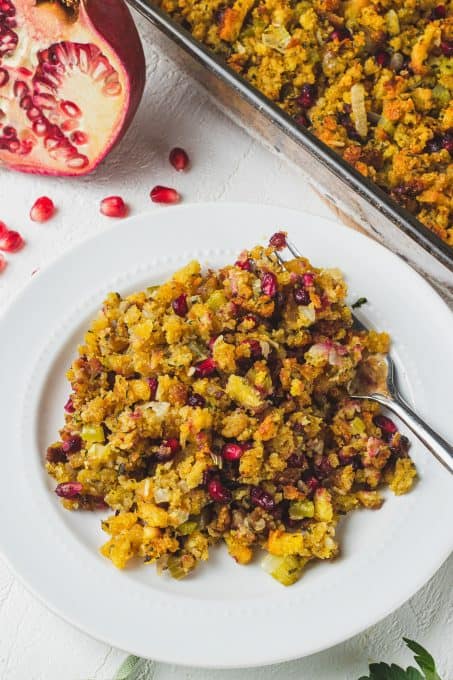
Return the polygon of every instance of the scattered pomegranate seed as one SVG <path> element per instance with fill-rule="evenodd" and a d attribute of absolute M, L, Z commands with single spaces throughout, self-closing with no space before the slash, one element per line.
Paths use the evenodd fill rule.
<path fill-rule="evenodd" d="M 207 377 L 213 374 L 216 370 L 216 364 L 213 358 L 208 358 L 204 360 L 199 362 L 195 366 L 195 370 L 194 375 L 197 377 Z"/>
<path fill-rule="evenodd" d="M 211 499 L 216 502 L 221 503 L 228 503 L 231 499 L 231 495 L 230 491 L 226 488 L 218 478 L 211 478 L 208 482 L 208 492 Z"/>
<path fill-rule="evenodd" d="M 258 340 L 254 339 L 246 339 L 240 344 L 248 344 L 250 349 L 250 353 L 252 357 L 257 358 L 261 358 L 262 356 L 262 349 L 260 344 Z"/>
<path fill-rule="evenodd" d="M 236 266 L 243 270 L 248 271 L 252 271 L 252 259 L 248 258 L 244 260 L 238 260 L 235 262 L 235 266 Z"/>
<path fill-rule="evenodd" d="M 180 194 L 173 188 L 157 185 L 151 190 L 150 195 L 152 201 L 156 203 L 169 204 L 173 204 L 178 203 L 181 199 Z"/>
<path fill-rule="evenodd" d="M 294 289 L 293 297 L 297 305 L 301 305 L 305 306 L 309 304 L 311 300 L 309 293 L 307 289 L 303 287 L 298 287 Z"/>
<path fill-rule="evenodd" d="M 449 57 L 453 56 L 453 41 L 442 41 L 440 47 L 441 50 L 444 55 Z"/>
<path fill-rule="evenodd" d="M 221 453 L 222 457 L 226 460 L 230 461 L 239 460 L 242 456 L 244 452 L 244 448 L 239 444 L 232 443 L 228 443 L 223 446 Z"/>
<path fill-rule="evenodd" d="M 7 265 L 7 261 L 3 254 L 1 252 L 0 254 L 0 273 L 2 273 L 5 269 Z"/>
<path fill-rule="evenodd" d="M 49 197 L 43 196 L 38 198 L 32 207 L 30 213 L 30 217 L 33 221 L 42 223 L 52 218 L 55 212 L 55 207 L 53 202 Z"/>
<path fill-rule="evenodd" d="M 74 405 L 73 404 L 72 399 L 70 396 L 64 406 L 64 410 L 68 413 L 74 413 L 75 409 Z"/>
<path fill-rule="evenodd" d="M 384 50 L 380 50 L 376 53 L 375 57 L 376 61 L 380 66 L 385 67 L 389 65 L 390 61 L 390 55 Z"/>
<path fill-rule="evenodd" d="M 116 218 L 123 218 L 127 216 L 129 211 L 128 207 L 120 196 L 110 196 L 105 198 L 101 201 L 100 208 L 101 213 L 106 216 Z"/>
<path fill-rule="evenodd" d="M 206 401 L 204 397 L 201 395 L 197 393 L 194 393 L 190 394 L 187 400 L 187 404 L 192 407 L 198 407 L 202 408 L 206 405 Z"/>
<path fill-rule="evenodd" d="M 275 502 L 272 496 L 262 488 L 257 486 L 252 488 L 250 493 L 250 497 L 253 504 L 262 508 L 265 510 L 272 510 L 275 506 Z"/>
<path fill-rule="evenodd" d="M 74 435 L 62 442 L 62 450 L 66 453 L 74 453 L 80 451 L 82 447 L 82 438 L 78 435 Z"/>
<path fill-rule="evenodd" d="M 182 171 L 186 170 L 189 164 L 189 159 L 188 155 L 184 149 L 178 147 L 174 147 L 170 152 L 169 156 L 169 160 L 172 166 L 178 171 Z"/>
<path fill-rule="evenodd" d="M 446 6 L 442 4 L 441 4 L 437 6 L 432 10 L 430 17 L 432 20 L 436 20 L 445 18 L 447 13 L 446 10 Z"/>
<path fill-rule="evenodd" d="M 384 435 L 389 438 L 399 430 L 392 420 L 386 416 L 380 414 L 375 416 L 373 420 L 375 425 L 380 428 L 383 434 Z"/>
<path fill-rule="evenodd" d="M 264 294 L 272 298 L 276 296 L 277 290 L 277 279 L 275 275 L 271 272 L 265 272 L 261 279 L 261 289 Z"/>
<path fill-rule="evenodd" d="M 2 229 L 0 237 L 0 250 L 10 253 L 18 252 L 25 244 L 23 237 L 16 231 L 6 229 Z"/>
<path fill-rule="evenodd" d="M 157 391 L 158 385 L 158 379 L 154 377 L 148 379 L 148 383 L 150 390 L 150 399 L 151 401 L 155 399 Z"/>
<path fill-rule="evenodd" d="M 67 482 L 65 483 L 61 483 L 56 486 L 55 492 L 58 496 L 63 498 L 70 499 L 78 496 L 83 488 L 82 483 L 78 482 Z"/>
<path fill-rule="evenodd" d="M 329 38 L 330 40 L 341 41 L 352 38 L 351 34 L 347 28 L 343 27 L 339 28 L 337 28 L 333 30 L 330 34 Z"/>
<path fill-rule="evenodd" d="M 307 83 L 305 83 L 302 87 L 299 95 L 296 100 L 299 105 L 306 109 L 312 107 L 315 103 L 317 95 L 317 89 L 315 85 Z"/>
<path fill-rule="evenodd" d="M 314 282 L 315 277 L 313 273 L 308 272 L 303 275 L 303 282 L 305 286 L 311 286 L 315 283 Z"/>
<path fill-rule="evenodd" d="M 280 250 L 286 247 L 287 243 L 286 242 L 286 238 L 287 236 L 285 232 L 275 232 L 270 239 L 269 244 L 274 247 L 278 250 Z"/>
<path fill-rule="evenodd" d="M 187 298 L 186 294 L 182 294 L 172 301 L 172 306 L 173 310 L 178 316 L 183 317 L 187 314 L 188 311 Z"/>
<path fill-rule="evenodd" d="M 166 462 L 172 459 L 180 449 L 180 444 L 177 438 L 170 438 L 162 441 L 156 454 L 156 459 L 160 462 Z"/>

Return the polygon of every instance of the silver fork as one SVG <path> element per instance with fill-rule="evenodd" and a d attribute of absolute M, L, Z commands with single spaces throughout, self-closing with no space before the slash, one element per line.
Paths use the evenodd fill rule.
<path fill-rule="evenodd" d="M 368 399 L 377 402 L 392 412 L 404 422 L 414 434 L 449 472 L 453 474 L 453 446 L 446 441 L 423 420 L 409 405 L 399 392 L 396 367 L 392 358 L 389 354 L 384 357 L 385 367 L 385 385 L 378 387 L 373 385 L 370 392 L 366 393 L 364 383 L 356 382 L 348 387 L 350 396 L 355 399 Z M 303 257 L 295 245 L 287 239 L 287 248 L 294 257 Z M 358 330 L 369 330 L 353 313 L 354 327 Z M 275 253 L 282 264 L 285 262 L 280 253 Z"/>

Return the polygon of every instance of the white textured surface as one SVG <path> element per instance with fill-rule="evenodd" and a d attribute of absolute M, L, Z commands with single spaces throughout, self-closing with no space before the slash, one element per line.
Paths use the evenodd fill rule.
<path fill-rule="evenodd" d="M 72 245 L 109 226 L 109 220 L 98 213 L 98 202 L 107 194 L 122 193 L 135 214 L 150 208 L 149 189 L 156 183 L 175 185 L 188 201 L 223 200 L 251 200 L 303 208 L 317 214 L 328 215 L 327 209 L 295 172 L 282 161 L 271 155 L 222 116 L 199 90 L 197 85 L 186 78 L 149 43 L 150 30 L 144 22 L 139 20 L 147 51 L 148 87 L 141 108 L 127 137 L 96 174 L 82 180 L 59 180 L 26 176 L 0 171 L 0 218 L 23 233 L 28 245 L 20 254 L 10 256 L 8 269 L 0 278 L 0 312 L 36 269 L 42 267 Z M 438 661 L 441 677 L 445 680 L 453 679 L 453 605 L 452 582 L 453 558 L 450 559 L 428 585 L 390 618 L 347 643 L 306 659 L 264 669 L 245 671 L 201 671 L 159 665 L 149 669 L 148 677 L 158 680 L 355 680 L 365 672 L 369 660 L 386 659 L 403 663 L 410 659 L 401 642 L 402 635 L 418 640 L 432 652 Z M 0 679 L 10 680 L 110 680 L 125 654 L 97 642 L 58 619 L 26 592 L 4 562 L 0 560 Z M 49 194 L 59 207 L 59 215 L 47 225 L 32 224 L 27 217 L 29 208 L 36 196 Z M 167 163 L 168 149 L 175 145 L 185 146 L 193 161 L 192 171 L 184 176 L 176 174 Z M 233 629 L 225 645 L 235 645 Z M 28 328 L 24 318 L 24 330 L 33 338 L 33 328 Z M 14 521 L 13 511 L 4 521 Z M 68 573 L 68 589 L 72 581 Z M 125 228 L 125 249 L 128 236 Z"/>

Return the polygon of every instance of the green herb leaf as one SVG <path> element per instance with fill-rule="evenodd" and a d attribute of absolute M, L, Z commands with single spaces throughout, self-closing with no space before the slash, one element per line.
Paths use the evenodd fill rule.
<path fill-rule="evenodd" d="M 138 664 L 141 662 L 141 658 L 133 655 L 129 655 L 125 660 L 119 668 L 115 677 L 115 680 L 132 680 L 132 675 L 137 668 Z"/>
<path fill-rule="evenodd" d="M 436 670 L 434 659 L 421 645 L 409 639 L 403 638 L 406 644 L 415 654 L 415 661 L 423 672 L 423 674 L 417 669 L 413 667 L 409 667 L 405 670 L 395 664 L 389 665 L 383 662 L 370 664 L 369 668 L 370 676 L 364 676 L 358 680 L 441 680 Z"/>
<path fill-rule="evenodd" d="M 406 638 L 402 638 L 406 644 L 415 654 L 415 661 L 424 673 L 426 680 L 441 680 L 441 679 L 437 672 L 434 659 L 421 645 L 414 641 Z"/>
<path fill-rule="evenodd" d="M 368 302 L 367 298 L 365 297 L 360 297 L 352 304 L 352 308 L 355 309 L 360 307 Z"/>

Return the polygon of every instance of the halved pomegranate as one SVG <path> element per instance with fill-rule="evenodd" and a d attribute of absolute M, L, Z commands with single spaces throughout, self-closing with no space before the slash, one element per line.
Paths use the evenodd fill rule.
<path fill-rule="evenodd" d="M 0 0 L 0 161 L 14 169 L 26 172 L 55 175 L 83 175 L 93 170 L 120 139 L 131 121 L 142 96 L 145 79 L 145 61 L 140 39 L 128 9 L 123 0 L 57 0 L 53 2 L 38 0 Z"/>

